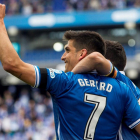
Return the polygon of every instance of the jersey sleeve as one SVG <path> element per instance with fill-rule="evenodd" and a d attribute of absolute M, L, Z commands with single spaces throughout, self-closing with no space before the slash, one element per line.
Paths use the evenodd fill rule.
<path fill-rule="evenodd" d="M 110 70 L 108 74 L 106 75 L 103 76 L 114 78 L 116 78 L 117 74 L 117 72 L 113 64 L 109 61 L 110 63 Z"/>
<path fill-rule="evenodd" d="M 115 67 L 114 67 L 112 63 L 110 61 L 110 73 L 107 75 L 105 76 L 109 77 L 114 78 L 125 83 L 128 87 L 129 86 L 132 91 L 133 91 L 134 95 L 137 99 L 138 101 L 140 98 L 140 90 L 128 77 L 123 74 Z"/>
<path fill-rule="evenodd" d="M 126 97 L 125 104 L 126 102 L 125 107 L 125 109 L 124 120 L 128 127 L 132 129 L 137 125 L 140 123 L 140 107 L 137 100 L 133 94 L 130 88 L 128 86 L 126 90 L 127 93 L 125 93 Z"/>
<path fill-rule="evenodd" d="M 67 82 L 69 82 L 69 80 L 68 75 L 63 72 L 64 71 L 54 69 L 40 68 L 38 66 L 34 66 L 35 70 L 36 78 L 35 82 L 35 86 L 33 87 L 38 88 L 46 89 L 50 94 L 57 96 L 60 95 L 67 86 Z"/>
<path fill-rule="evenodd" d="M 117 70 L 115 67 L 116 71 L 117 74 L 115 78 L 118 80 L 122 81 L 123 82 L 128 86 L 129 86 L 131 90 L 132 90 L 134 94 L 138 101 L 140 97 L 140 90 L 128 77 L 123 74 L 118 70 Z"/>

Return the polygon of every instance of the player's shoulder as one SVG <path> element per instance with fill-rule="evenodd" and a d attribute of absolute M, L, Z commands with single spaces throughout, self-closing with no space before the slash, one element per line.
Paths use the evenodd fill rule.
<path fill-rule="evenodd" d="M 111 82 L 113 84 L 120 85 L 124 85 L 122 84 L 124 83 L 119 80 L 111 77 L 101 76 L 101 79 L 106 80 L 104 81 Z"/>
<path fill-rule="evenodd" d="M 125 87 L 126 85 L 126 84 L 117 79 L 111 77 L 103 76 L 96 74 L 94 74 L 94 76 L 96 79 L 106 83 L 109 83 L 110 84 L 115 88 Z"/>
<path fill-rule="evenodd" d="M 138 98 L 140 98 L 140 90 L 131 80 L 127 77 L 123 71 L 117 71 L 117 75 L 120 77 L 118 79 L 125 83 L 127 85 L 134 91 L 136 91 L 137 96 L 139 96 Z"/>
<path fill-rule="evenodd" d="M 108 83 L 109 83 L 113 86 L 116 91 L 121 92 L 119 91 L 124 92 L 122 91 L 126 92 L 124 91 L 129 90 L 129 86 L 123 82 L 117 79 L 111 78 L 112 77 L 107 77 L 103 76 L 102 78 Z"/>
<path fill-rule="evenodd" d="M 47 71 L 49 75 L 53 78 L 58 75 L 61 76 L 66 76 L 67 78 L 67 75 L 64 71 L 56 69 L 51 68 L 47 68 Z"/>
<path fill-rule="evenodd" d="M 49 76 L 50 79 L 54 79 L 58 80 L 59 79 L 63 81 L 68 82 L 72 79 L 73 74 L 74 73 L 70 72 L 65 73 L 64 71 L 56 69 L 51 68 L 47 68 L 47 72 Z"/>
<path fill-rule="evenodd" d="M 119 89 L 116 90 L 120 92 L 117 93 L 122 95 L 122 96 L 127 98 L 131 96 L 132 95 L 136 96 L 135 95 L 133 91 L 130 87 L 131 86 L 129 86 L 125 83 L 121 81 L 118 80 L 119 84 Z"/>
<path fill-rule="evenodd" d="M 126 83 L 126 84 L 131 83 L 133 82 L 126 76 L 124 71 L 119 71 L 115 66 L 115 70 L 117 71 L 117 74 L 115 78 L 120 80 Z"/>

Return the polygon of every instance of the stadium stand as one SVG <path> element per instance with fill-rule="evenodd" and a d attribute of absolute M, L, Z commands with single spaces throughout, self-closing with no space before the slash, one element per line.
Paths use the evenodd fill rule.
<path fill-rule="evenodd" d="M 59 0 L 59 4 L 57 0 L 0 0 L 0 2 L 6 4 L 6 14 L 10 20 L 8 23 L 6 18 L 5 22 L 8 27 L 11 22 L 16 22 L 16 24 L 19 24 L 19 32 L 18 36 L 11 36 L 9 35 L 12 42 L 17 42 L 21 45 L 21 49 L 19 53 L 20 57 L 26 62 L 34 63 L 37 65 L 43 63 L 45 67 L 47 63 L 55 64 L 61 62 L 60 58 L 63 52 L 55 52 L 50 46 L 42 49 L 41 45 L 41 41 L 38 41 L 36 47 L 29 43 L 37 40 L 36 36 L 40 36 L 43 35 L 39 32 L 46 32 L 47 36 L 42 42 L 45 40 L 52 40 L 51 45 L 56 38 L 59 42 L 61 37 L 63 36 L 59 34 L 57 38 L 53 36 L 58 34 L 55 31 L 59 32 L 64 31 L 63 26 L 59 24 L 56 31 L 54 28 L 49 28 L 49 33 L 48 32 L 46 25 L 39 29 L 33 29 L 29 27 L 28 28 L 24 27 L 20 30 L 20 25 L 21 21 L 14 20 L 18 17 L 21 18 L 31 16 L 35 14 L 39 14 L 40 15 L 50 13 L 61 13 L 65 15 L 65 12 L 69 13 L 74 12 L 76 16 L 76 14 L 81 11 L 83 15 L 86 15 L 85 12 L 89 12 L 90 15 L 99 10 L 101 15 L 106 11 L 111 10 L 108 12 L 115 9 L 120 10 L 130 8 L 132 8 L 139 11 L 140 5 L 140 0 Z M 53 116 L 53 110 L 51 100 L 47 92 L 45 97 L 40 90 L 36 90 L 24 85 L 20 86 L 19 85 L 13 86 L 7 85 L 5 86 L 1 81 L 1 77 L 5 75 L 4 79 L 5 81 L 7 75 L 0 69 L 0 86 L 1 90 L 0 99 L 0 140 L 41 140 L 55 140 L 55 134 Z M 131 29 L 131 35 L 123 36 L 114 36 L 114 38 L 111 38 L 112 35 L 110 30 L 107 34 L 107 29 L 114 29 L 125 28 L 123 23 L 116 25 L 113 21 L 113 25 L 111 28 L 108 20 L 105 20 L 107 23 L 98 27 L 91 28 L 94 26 L 92 25 L 86 25 L 89 24 L 85 22 L 80 29 L 85 29 L 84 27 L 87 26 L 86 29 L 91 29 L 97 31 L 107 39 L 113 39 L 118 37 L 118 41 L 123 42 L 121 41 L 126 39 L 129 40 L 133 36 L 137 35 L 133 34 Z M 132 60 L 140 51 L 140 47 L 139 38 L 137 38 L 135 47 L 130 47 L 125 41 L 123 45 L 125 49 L 128 59 Z M 76 24 L 75 28 L 73 28 L 73 22 L 70 28 L 68 28 L 69 24 L 64 28 L 66 29 L 76 29 L 81 23 L 79 22 L 83 16 L 80 16 Z M 134 82 L 138 82 L 136 86 L 140 86 L 140 84 L 137 80 L 139 79 L 139 74 Z M 105 19 L 101 16 L 96 18 L 101 22 L 101 19 Z M 137 24 L 136 28 L 139 32 L 139 24 Z M 47 35 L 51 33 L 50 37 Z M 93 21 L 96 19 L 93 17 Z M 135 65 L 139 66 L 139 63 Z M 52 39 L 52 34 L 54 39 Z M 97 15 L 94 16 L 97 17 Z"/>
<path fill-rule="evenodd" d="M 30 90 L 28 86 L 21 87 L 21 90 L 16 90 L 20 87 L 11 86 L 13 87 L 9 87 L 1 93 L 0 100 L 0 140 L 39 140 L 40 138 L 43 140 L 52 140 L 55 136 L 54 125 L 53 116 L 53 112 L 52 103 L 50 97 L 48 96 L 46 92 L 46 96 L 42 95 L 39 90 Z"/>
<path fill-rule="evenodd" d="M 95 10 L 101 10 L 112 9 L 116 9 L 133 8 L 131 7 L 136 8 L 140 7 L 140 1 L 138 0 L 117 0 L 119 1 L 113 0 L 81 0 L 83 1 L 77 0 L 62 0 L 58 2 L 57 0 L 36 0 L 1 0 L 1 3 L 3 3 L 7 5 L 7 9 L 6 13 L 9 15 L 21 14 L 26 15 L 32 14 L 35 13 L 43 13 L 57 11 L 76 11 Z"/>

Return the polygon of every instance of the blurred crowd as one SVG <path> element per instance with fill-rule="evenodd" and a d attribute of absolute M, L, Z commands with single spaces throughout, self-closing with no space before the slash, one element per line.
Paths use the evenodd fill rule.
<path fill-rule="evenodd" d="M 134 7 L 135 8 L 140 7 L 140 0 L 58 0 L 60 1 L 56 0 L 0 0 L 0 2 L 6 4 L 7 8 L 6 12 L 8 16 L 9 15 L 13 15 L 18 14 L 29 15 L 35 13 L 43 13 L 50 12 L 67 11 L 74 11 L 93 10 L 98 10 L 115 9 L 130 8 Z"/>
<path fill-rule="evenodd" d="M 51 99 L 50 100 L 49 93 L 47 96 L 40 94 L 40 90 L 34 90 L 29 93 L 29 90 L 25 89 L 22 89 L 20 93 L 18 93 L 18 97 L 15 98 L 15 92 L 10 92 L 14 90 L 9 89 L 5 90 L 3 94 L 1 94 L 0 99 L 0 140 L 54 140 L 55 138 L 54 120 L 53 115 L 53 111 Z"/>

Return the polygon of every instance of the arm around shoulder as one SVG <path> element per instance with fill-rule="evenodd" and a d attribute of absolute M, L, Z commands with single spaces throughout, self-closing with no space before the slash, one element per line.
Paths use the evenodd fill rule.
<path fill-rule="evenodd" d="M 73 72 L 76 74 L 79 73 L 84 73 L 89 72 L 94 70 L 98 71 L 98 73 L 102 75 L 106 75 L 109 74 L 110 70 L 111 66 L 110 68 L 110 64 L 109 60 L 106 59 L 103 55 L 98 52 L 94 52 L 88 55 L 84 58 L 76 65 L 72 71 Z"/>
<path fill-rule="evenodd" d="M 111 65 L 110 61 L 105 58 L 101 53 L 97 52 L 94 52 L 90 54 L 89 53 L 90 65 L 92 65 L 94 69 L 96 69 L 97 72 L 102 75 L 106 75 L 110 73 Z"/>
<path fill-rule="evenodd" d="M 140 135 L 140 122 L 135 128 L 135 129 Z"/>

